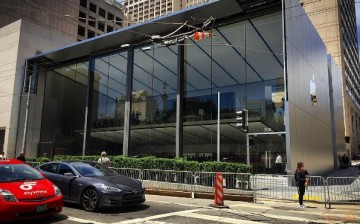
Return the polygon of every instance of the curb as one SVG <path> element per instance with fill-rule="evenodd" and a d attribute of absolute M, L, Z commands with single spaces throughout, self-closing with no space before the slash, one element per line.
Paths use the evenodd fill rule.
<path fill-rule="evenodd" d="M 145 192 L 147 194 L 157 195 L 166 196 L 180 197 L 191 198 L 192 196 L 192 192 L 175 191 L 171 191 L 152 189 L 146 189 Z M 254 196 L 252 195 L 240 195 L 228 194 L 224 194 L 224 199 L 226 200 L 235 201 L 254 202 Z M 214 199 L 214 193 L 195 193 L 193 198 L 210 199 Z"/>

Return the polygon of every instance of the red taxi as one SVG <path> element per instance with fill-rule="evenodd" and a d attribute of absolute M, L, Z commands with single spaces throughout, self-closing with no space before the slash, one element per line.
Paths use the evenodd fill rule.
<path fill-rule="evenodd" d="M 0 160 L 0 222 L 4 222 L 38 218 L 55 214 L 61 212 L 63 207 L 63 197 L 58 187 L 56 187 L 53 183 L 46 179 L 38 172 L 34 169 L 21 161 L 12 159 L 8 160 Z"/>

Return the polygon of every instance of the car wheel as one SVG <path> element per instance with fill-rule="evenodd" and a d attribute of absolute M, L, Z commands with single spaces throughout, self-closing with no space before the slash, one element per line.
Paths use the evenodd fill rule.
<path fill-rule="evenodd" d="M 92 188 L 89 188 L 85 190 L 82 195 L 81 200 L 82 207 L 87 211 L 95 211 L 98 209 L 99 203 L 99 198 L 98 194 L 96 190 Z"/>

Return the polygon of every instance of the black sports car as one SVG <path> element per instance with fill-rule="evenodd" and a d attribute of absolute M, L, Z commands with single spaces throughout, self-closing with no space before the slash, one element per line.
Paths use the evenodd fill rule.
<path fill-rule="evenodd" d="M 80 204 L 87 211 L 96 211 L 99 207 L 110 206 L 131 205 L 143 203 L 145 202 L 145 191 L 140 181 L 124 176 L 118 174 L 112 170 L 102 165 L 95 162 L 83 161 L 67 161 L 65 162 L 51 162 L 43 164 L 35 168 L 41 173 L 41 174 L 53 182 L 57 186 L 59 187 L 63 195 L 64 201 Z"/>

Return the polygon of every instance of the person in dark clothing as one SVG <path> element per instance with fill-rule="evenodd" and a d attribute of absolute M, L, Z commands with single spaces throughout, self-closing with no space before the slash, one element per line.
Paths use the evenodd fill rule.
<path fill-rule="evenodd" d="M 342 157 L 342 160 L 343 168 L 348 168 L 348 164 L 349 160 L 346 154 L 345 153 Z"/>
<path fill-rule="evenodd" d="M 303 203 L 303 197 L 305 193 L 305 188 L 307 187 L 309 180 L 310 179 L 306 176 L 309 175 L 308 171 L 305 169 L 304 164 L 303 162 L 298 162 L 296 172 L 295 170 L 294 177 L 295 181 L 298 187 L 299 199 L 299 206 L 301 209 L 305 209 L 306 207 Z"/>
<path fill-rule="evenodd" d="M 17 158 L 17 160 L 19 160 L 25 162 L 26 162 L 26 161 L 25 157 L 24 152 L 20 152 L 20 154 Z"/>
<path fill-rule="evenodd" d="M 346 168 L 350 167 L 349 166 L 349 158 L 346 154 L 345 156 L 345 160 Z"/>

